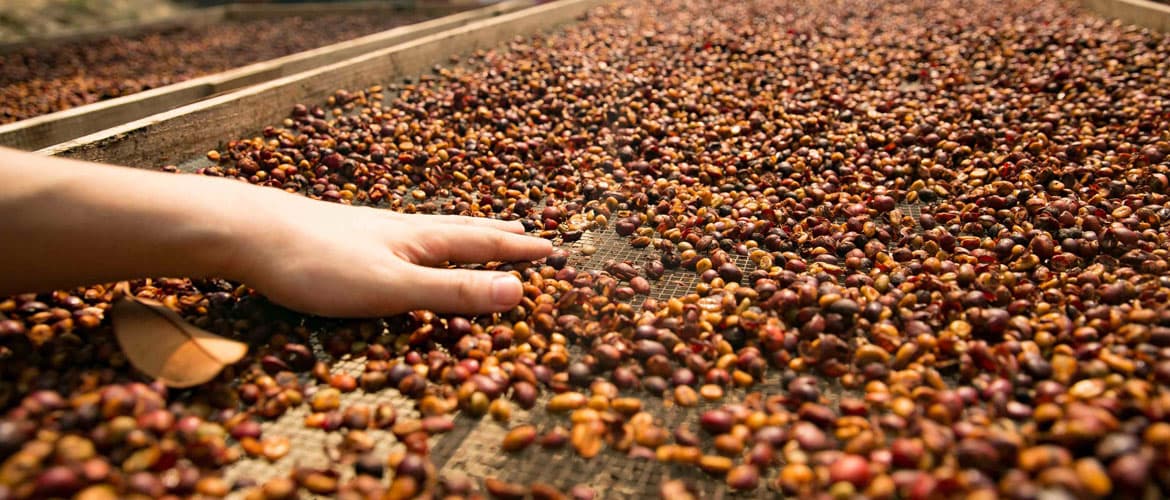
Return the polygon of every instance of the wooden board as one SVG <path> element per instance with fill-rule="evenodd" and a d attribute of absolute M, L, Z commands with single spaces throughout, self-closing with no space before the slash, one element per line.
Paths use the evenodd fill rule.
<path fill-rule="evenodd" d="M 360 89 L 418 74 L 453 55 L 469 53 L 477 49 L 494 47 L 511 38 L 545 31 L 575 20 L 593 6 L 601 4 L 606 0 L 561 0 L 479 21 L 349 59 L 270 81 L 105 130 L 88 136 L 40 150 L 44 154 L 148 168 L 168 163 L 179 163 L 216 147 L 228 139 L 256 135 L 264 126 L 278 123 L 286 117 L 294 104 L 321 102 L 338 89 Z"/>
<path fill-rule="evenodd" d="M 1170 33 L 1170 5 L 1148 0 L 1082 0 L 1083 6 L 1104 17 L 1120 20 L 1122 22 Z"/>
<path fill-rule="evenodd" d="M 192 103 L 208 97 L 361 55 L 478 21 L 532 6 L 533 0 L 510 0 L 505 2 L 392 29 L 346 41 L 142 92 L 44 115 L 0 126 L 0 145 L 27 150 L 40 149 Z M 187 18 L 192 22 L 215 22 L 208 15 L 223 18 L 288 14 L 289 10 L 257 5 L 230 5 Z M 398 12 L 404 7 L 398 3 L 376 3 L 360 2 L 343 8 L 318 4 L 296 7 L 292 9 L 304 15 L 313 13 Z M 454 5 L 426 7 L 451 11 Z"/>

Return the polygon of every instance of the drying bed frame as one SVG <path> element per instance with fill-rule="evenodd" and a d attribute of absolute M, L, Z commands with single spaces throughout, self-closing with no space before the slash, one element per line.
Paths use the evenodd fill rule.
<path fill-rule="evenodd" d="M 237 4 L 203 9 L 140 25 L 114 26 L 25 42 L 0 45 L 0 54 L 23 48 L 91 40 L 115 35 L 126 36 L 178 26 L 197 27 L 225 21 L 293 16 L 332 15 L 398 15 L 412 13 L 442 16 L 301 52 L 183 81 L 133 94 L 34 117 L 0 126 L 0 145 L 27 150 L 36 150 L 102 131 L 109 128 L 260 83 L 288 76 L 390 47 L 533 5 L 533 0 L 509 0 L 468 11 L 466 3 L 396 2 L 356 2 L 340 4 L 249 5 Z"/>
<path fill-rule="evenodd" d="M 46 148 L 40 152 L 66 157 L 139 166 L 175 164 L 188 172 L 209 164 L 203 154 L 229 138 L 254 136 L 265 126 L 280 123 L 295 103 L 319 104 L 337 89 L 359 90 L 374 85 L 388 85 L 429 71 L 436 64 L 447 64 L 452 56 L 498 46 L 511 38 L 555 29 L 580 17 L 603 0 L 565 0 L 477 21 L 339 62 L 273 80 L 98 132 L 83 138 Z M 512 483 L 544 482 L 565 490 L 577 484 L 589 485 L 604 498 L 656 498 L 661 481 L 667 478 L 684 478 L 697 486 L 703 498 L 773 498 L 778 494 L 764 487 L 748 493 L 733 493 L 720 480 L 706 475 L 695 467 L 632 459 L 610 449 L 591 459 L 583 459 L 570 449 L 552 451 L 534 447 L 517 454 L 503 453 L 499 444 L 510 426 L 528 422 L 543 430 L 561 422 L 540 410 L 516 412 L 506 425 L 485 417 L 456 414 L 454 430 L 430 438 L 431 459 L 440 476 L 463 473 L 479 480 L 492 476 Z M 286 436 L 294 442 L 291 453 L 275 462 L 247 456 L 226 469 L 227 480 L 249 478 L 260 481 L 287 474 L 295 467 L 322 467 L 331 464 L 328 450 L 341 440 L 341 435 L 304 427 L 303 420 L 309 410 L 304 405 L 262 425 L 266 436 Z M 570 253 L 569 263 L 580 270 L 601 270 L 608 261 L 628 261 L 638 266 L 654 257 L 652 251 L 630 247 L 627 240 L 608 228 L 586 231 L 577 242 L 555 242 Z M 722 400 L 682 409 L 659 397 L 642 395 L 644 409 L 654 415 L 666 430 L 685 423 L 694 428 L 701 412 L 744 398 L 743 389 L 729 389 Z M 392 388 L 368 393 L 360 390 L 343 395 L 342 405 L 393 403 L 401 416 L 418 416 L 413 401 Z M 691 293 L 699 278 L 693 271 L 671 270 L 653 284 L 648 297 L 662 300 Z M 328 328 L 315 332 L 312 341 L 317 358 L 331 361 L 331 370 L 356 375 L 362 371 L 365 359 L 348 357 L 331 359 L 320 344 L 330 333 Z M 857 395 L 830 380 L 821 380 L 821 390 L 834 405 L 844 395 Z M 773 373 L 750 389 L 769 395 L 785 391 L 777 374 Z M 371 431 L 381 455 L 401 446 L 390 432 Z M 743 256 L 732 257 L 745 275 L 755 269 L 753 262 Z M 900 205 L 900 210 L 917 221 L 921 206 Z M 535 406 L 543 409 L 547 392 Z M 353 472 L 345 470 L 342 481 Z"/>

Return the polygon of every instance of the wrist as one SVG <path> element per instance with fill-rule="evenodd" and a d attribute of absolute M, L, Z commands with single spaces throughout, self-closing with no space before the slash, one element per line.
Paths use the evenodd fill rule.
<path fill-rule="evenodd" d="M 217 183 L 216 196 L 205 196 L 211 205 L 207 209 L 217 223 L 210 233 L 210 237 L 215 243 L 197 250 L 207 275 L 249 283 L 256 278 L 255 273 L 264 266 L 265 254 L 275 248 L 282 248 L 290 231 L 289 224 L 297 224 L 280 211 L 292 195 L 279 189 L 260 187 L 224 179 L 208 179 Z"/>
<path fill-rule="evenodd" d="M 253 228 L 258 220 L 264 220 L 264 203 L 258 201 L 265 194 L 261 188 L 225 179 L 203 178 L 208 193 L 195 197 L 203 206 L 189 214 L 191 222 L 189 226 L 198 234 L 188 240 L 190 250 L 185 253 L 191 257 L 198 274 L 202 276 L 244 281 L 250 278 L 248 270 L 254 267 L 250 262 L 249 257 L 259 245 L 254 242 L 258 235 Z"/>

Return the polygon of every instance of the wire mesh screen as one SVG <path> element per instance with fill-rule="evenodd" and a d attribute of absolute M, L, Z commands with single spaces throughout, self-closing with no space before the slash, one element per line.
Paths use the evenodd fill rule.
<path fill-rule="evenodd" d="M 692 465 L 661 463 L 650 457 L 634 457 L 608 448 L 592 459 L 582 458 L 569 447 L 547 450 L 538 445 L 516 454 L 502 452 L 500 443 L 509 429 L 520 424 L 535 424 L 540 436 L 557 425 L 569 427 L 568 419 L 542 411 L 550 393 L 544 393 L 531 412 L 516 408 L 510 421 L 501 424 L 488 416 L 479 418 L 457 413 L 452 431 L 430 438 L 430 454 L 440 478 L 462 475 L 481 481 L 490 477 L 517 484 L 545 483 L 566 491 L 577 485 L 589 486 L 601 498 L 656 498 L 661 483 L 668 479 L 685 479 L 705 498 L 774 498 L 778 493 L 762 487 L 751 493 L 733 492 L 720 477 L 708 475 Z M 305 427 L 304 418 L 311 412 L 303 404 L 274 421 L 263 424 L 265 436 L 283 436 L 291 440 L 292 448 L 288 455 L 274 462 L 259 458 L 246 458 L 229 467 L 225 477 L 229 480 L 261 483 L 270 478 L 288 475 L 294 467 L 324 467 L 334 463 L 331 454 L 343 437 L 339 434 Z M 579 240 L 557 245 L 570 252 L 569 264 L 585 271 L 602 269 L 609 261 L 626 262 L 639 266 L 656 257 L 654 250 L 634 248 L 611 228 L 586 231 Z M 742 401 L 744 390 L 730 387 L 722 399 L 712 400 L 701 399 L 695 407 L 683 407 L 674 403 L 669 395 L 662 397 L 643 392 L 632 394 L 642 400 L 643 409 L 653 415 L 659 426 L 672 430 L 682 425 L 698 432 L 698 417 L 703 411 Z M 692 270 L 672 269 L 659 279 L 651 282 L 651 291 L 628 301 L 635 304 L 646 298 L 664 300 L 692 293 L 700 277 Z M 372 393 L 360 390 L 342 395 L 341 409 L 357 404 L 373 406 L 390 402 L 397 410 L 400 418 L 419 418 L 414 401 L 391 388 Z M 375 454 L 382 457 L 401 445 L 389 431 L 375 430 L 369 432 L 376 442 Z M 345 357 L 332 363 L 332 371 L 360 375 L 366 359 Z M 750 389 L 768 395 L 785 391 L 778 375 L 773 373 Z M 833 405 L 850 392 L 831 380 L 820 380 L 822 392 Z M 749 258 L 735 254 L 731 258 L 745 273 L 756 269 Z M 320 341 L 331 332 L 324 330 L 312 336 L 313 349 L 326 360 Z M 341 468 L 343 482 L 353 476 L 352 468 Z M 580 354 L 576 345 L 570 350 L 575 356 Z M 713 453 L 707 441 L 703 452 Z"/>

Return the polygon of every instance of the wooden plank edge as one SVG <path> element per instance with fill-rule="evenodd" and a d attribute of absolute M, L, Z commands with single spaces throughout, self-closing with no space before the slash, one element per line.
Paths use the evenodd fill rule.
<path fill-rule="evenodd" d="M 1081 0 L 1083 6 L 1103 17 L 1120 20 L 1125 23 L 1165 32 L 1170 32 L 1170 5 L 1148 0 Z"/>
<path fill-rule="evenodd" d="M 308 70 L 321 65 L 325 62 L 346 59 L 413 39 L 468 24 L 472 22 L 516 11 L 534 4 L 534 0 L 508 0 L 476 9 L 464 10 L 445 16 L 398 27 L 364 36 L 219 73 L 207 77 L 212 87 L 212 93 L 221 93 L 245 86 L 239 82 L 257 83 L 256 74 L 269 74 L 273 77 L 282 77 Z"/>
<path fill-rule="evenodd" d="M 65 141 L 98 130 L 143 117 L 152 113 L 194 102 L 213 94 L 213 88 L 209 82 L 189 80 L 181 83 L 156 88 L 126 96 L 97 102 L 6 124 L 0 126 L 0 145 L 25 150 L 30 150 Z"/>
<path fill-rule="evenodd" d="M 339 87 L 354 90 L 420 73 L 449 56 L 497 46 L 511 37 L 546 31 L 576 20 L 591 8 L 609 0 L 560 0 L 473 23 L 350 59 L 233 92 L 115 127 L 74 140 L 39 150 L 37 153 L 148 168 L 166 163 L 179 163 L 220 145 L 224 139 L 254 135 L 265 125 L 276 123 L 285 118 L 294 103 L 324 99 Z"/>
<path fill-rule="evenodd" d="M 0 145 L 27 150 L 35 150 L 70 140 L 114 126 L 191 103 L 207 97 L 276 78 L 304 71 L 331 61 L 345 59 L 412 39 L 510 12 L 532 5 L 534 0 L 510 0 L 477 9 L 467 10 L 446 16 L 402 26 L 360 37 L 236 68 L 117 98 L 97 102 L 6 124 L 0 126 Z"/>

